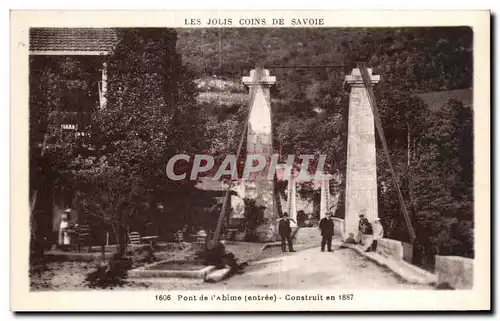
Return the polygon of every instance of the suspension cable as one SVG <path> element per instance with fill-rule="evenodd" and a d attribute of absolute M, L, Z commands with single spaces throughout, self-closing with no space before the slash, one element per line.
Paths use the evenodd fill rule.
<path fill-rule="evenodd" d="M 247 130 L 256 95 L 258 83 L 263 77 L 263 69 L 258 66 L 255 70 L 254 78 L 250 87 L 250 97 L 247 117 L 245 121 L 239 142 L 236 155 L 236 160 L 239 160 L 239 158 Z M 211 247 L 215 246 L 219 239 L 227 208 L 230 194 L 233 183 L 233 179 L 230 179 L 228 185 L 222 207 L 218 220 L 217 225 L 210 245 Z"/>
<path fill-rule="evenodd" d="M 312 68 L 343 68 L 346 66 L 339 64 L 334 64 L 330 65 L 324 64 L 326 65 L 277 65 L 265 66 L 265 68 L 270 69 L 300 69 L 305 68 L 303 69 Z"/>

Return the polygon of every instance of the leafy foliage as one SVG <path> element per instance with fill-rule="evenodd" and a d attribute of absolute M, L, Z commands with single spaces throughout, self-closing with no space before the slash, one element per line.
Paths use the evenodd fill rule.
<path fill-rule="evenodd" d="M 338 175 L 339 180 L 332 183 L 331 190 L 341 194 L 336 215 L 343 217 L 345 179 L 348 89 L 343 86 L 343 77 L 361 60 L 383 79 L 374 89 L 391 155 L 405 199 L 417 231 L 419 247 L 423 249 L 417 259 L 423 264 L 436 253 L 451 253 L 473 257 L 473 229 L 472 170 L 473 166 L 472 113 L 470 109 L 451 102 L 436 111 L 430 109 L 415 95 L 424 92 L 469 88 L 472 84 L 472 31 L 466 27 L 445 27 L 440 28 L 418 28 L 384 29 L 370 28 L 342 29 L 251 29 L 188 29 L 180 31 L 179 50 L 188 60 L 190 68 L 200 75 L 214 75 L 227 80 L 246 73 L 258 63 L 263 66 L 326 65 L 344 64 L 344 69 L 326 68 L 299 68 L 269 69 L 278 82 L 272 93 L 274 149 L 281 155 L 296 154 L 327 154 L 328 172 Z M 393 182 L 378 140 L 377 164 L 379 195 L 379 210 L 389 237 L 407 241 L 407 234 Z M 231 141 L 232 135 L 220 137 L 220 141 Z M 231 123 L 222 119 L 221 128 Z M 239 119 L 230 117 L 236 127 Z M 313 199 L 315 195 L 311 188 L 308 195 Z M 204 55 L 199 54 L 199 47 L 204 47 Z M 220 109 L 212 109 L 217 114 L 224 112 Z"/>
<path fill-rule="evenodd" d="M 68 171 L 74 179 L 66 185 L 79 189 L 84 209 L 104 219 L 138 226 L 154 218 L 159 226 L 179 227 L 188 222 L 210 226 L 202 217 L 216 217 L 218 206 L 193 187 L 195 182 L 171 182 L 166 179 L 164 171 L 166 161 L 175 154 L 207 153 L 222 158 L 235 151 L 247 111 L 245 102 L 195 101 L 196 89 L 191 79 L 198 78 L 205 82 L 201 89 L 237 97 L 244 95 L 239 79 L 257 64 L 267 67 L 278 82 L 272 90 L 273 144 L 276 153 L 285 156 L 291 154 L 327 155 L 326 170 L 339 178 L 331 183 L 331 190 L 341 195 L 336 215 L 343 217 L 349 88 L 344 87 L 344 76 L 361 60 L 383 79 L 374 89 L 391 155 L 417 234 L 422 265 L 435 253 L 473 256 L 473 141 L 472 110 L 452 100 L 437 110 L 431 110 L 415 95 L 422 92 L 469 88 L 472 84 L 472 31 L 465 27 L 442 28 L 270 29 L 185 29 L 177 30 L 146 28 L 117 30 L 120 40 L 114 53 L 107 62 L 109 76 L 108 107 L 93 113 L 91 138 L 80 142 L 65 136 L 58 126 L 45 130 L 49 123 L 61 118 L 61 112 L 80 112 L 94 109 L 96 81 L 95 62 L 83 63 L 69 59 L 33 63 L 30 76 L 30 136 L 32 168 L 31 182 L 42 189 L 49 183 L 44 178 L 62 179 L 61 172 Z M 388 237 L 405 240 L 406 231 L 385 156 L 378 145 L 377 162 L 380 212 Z M 39 146 L 47 131 L 56 143 L 44 158 L 39 158 Z M 273 65 L 333 65 L 342 64 L 344 68 L 272 68 Z M 225 85 L 223 90 L 213 89 L 214 82 L 205 81 L 214 75 Z M 304 191 L 313 200 L 316 196 L 313 190 L 306 187 Z M 95 154 L 80 146 L 93 146 Z"/>
<path fill-rule="evenodd" d="M 49 235 L 52 230 L 52 222 L 51 213 L 54 199 L 59 195 L 69 195 L 70 185 L 59 183 L 64 180 L 62 174 L 75 156 L 86 150 L 86 138 L 81 136 L 75 138 L 75 131 L 63 129 L 61 125 L 69 123 L 76 118 L 81 120 L 77 125 L 79 130 L 86 127 L 91 112 L 95 106 L 92 98 L 96 95 L 92 89 L 96 83 L 95 71 L 92 67 L 94 62 L 92 58 L 87 58 L 80 62 L 70 57 L 51 57 L 36 56 L 30 57 L 29 92 L 30 112 L 29 116 L 30 178 L 29 184 L 30 202 L 34 207 L 30 217 L 33 249 L 37 251 L 37 255 L 42 253 L 42 248 L 40 241 Z M 66 202 L 65 206 L 70 205 Z"/>
<path fill-rule="evenodd" d="M 245 210 L 246 231 L 247 231 L 246 236 L 246 241 L 257 241 L 256 236 L 253 232 L 264 220 L 264 206 L 257 206 L 255 199 L 244 198 Z"/>
<path fill-rule="evenodd" d="M 188 181 L 177 182 L 169 181 L 165 175 L 165 166 L 171 156 L 182 153 L 190 155 L 203 149 L 205 141 L 199 137 L 205 137 L 201 116 L 193 98 L 193 84 L 188 72 L 182 67 L 180 58 L 176 51 L 176 32 L 167 29 L 141 28 L 137 29 L 117 29 L 120 41 L 107 62 L 109 82 L 106 108 L 97 110 L 93 113 L 91 143 L 98 156 L 81 155 L 71 163 L 72 188 L 77 189 L 81 207 L 87 215 L 96 216 L 103 222 L 110 222 L 124 242 L 125 227 L 144 233 L 144 226 L 149 222 L 154 222 L 166 231 L 182 227 L 184 221 L 203 214 L 204 208 L 211 204 L 211 199 L 197 198 L 200 204 L 192 200 L 197 191 L 194 187 L 196 182 Z"/>

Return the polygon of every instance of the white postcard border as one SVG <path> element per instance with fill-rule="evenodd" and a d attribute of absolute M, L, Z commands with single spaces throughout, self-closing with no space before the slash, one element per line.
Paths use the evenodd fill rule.
<path fill-rule="evenodd" d="M 231 311 L 312 311 L 317 310 L 330 311 L 351 310 L 355 311 L 372 310 L 474 310 L 490 308 L 490 243 L 491 239 L 490 230 L 491 217 L 490 200 L 490 13 L 486 11 L 412 11 L 408 10 L 392 11 L 314 11 L 310 10 L 290 11 L 272 10 L 262 11 L 250 10 L 246 11 L 224 10 L 193 11 L 11 11 L 11 224 L 10 228 L 11 250 L 11 309 L 17 311 Z M 218 293 L 228 293 L 232 295 L 269 294 L 284 297 L 287 293 L 295 295 L 313 295 L 319 293 L 330 295 L 354 293 L 354 301 L 291 301 L 281 300 L 275 303 L 267 302 L 228 302 L 210 301 L 193 303 L 180 301 L 162 302 L 154 300 L 159 291 L 126 291 L 30 292 L 28 269 L 29 229 L 28 186 L 28 27 L 145 27 L 207 27 L 206 24 L 185 26 L 185 18 L 200 17 L 204 22 L 208 16 L 221 18 L 230 17 L 235 21 L 243 17 L 257 17 L 269 19 L 280 16 L 288 22 L 284 25 L 263 27 L 291 27 L 290 22 L 293 17 L 311 17 L 324 20 L 324 24 L 317 27 L 471 26 L 474 31 L 474 94 L 475 158 L 475 238 L 474 289 L 469 291 L 426 291 L 416 290 L 394 291 L 305 290 L 225 291 L 222 286 Z M 215 293 L 212 289 L 204 291 L 167 291 L 174 298 L 178 293 L 195 295 Z"/>

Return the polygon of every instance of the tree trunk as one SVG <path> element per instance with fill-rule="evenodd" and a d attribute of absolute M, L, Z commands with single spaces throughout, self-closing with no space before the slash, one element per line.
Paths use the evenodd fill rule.
<path fill-rule="evenodd" d="M 103 262 L 106 259 L 105 254 L 106 242 L 107 238 L 107 234 L 105 230 L 103 229 L 101 229 L 102 238 L 101 242 L 101 255 Z"/>
<path fill-rule="evenodd" d="M 412 147 L 411 140 L 411 126 L 409 122 L 407 122 L 407 165 L 408 171 L 409 171 L 411 164 L 411 154 L 412 150 L 411 145 Z"/>
<path fill-rule="evenodd" d="M 32 242 L 34 249 L 34 254 L 37 258 L 38 256 L 43 257 L 44 253 L 44 245 L 42 240 L 38 234 L 36 226 L 37 224 L 37 219 L 35 210 L 39 196 L 39 190 L 40 189 L 36 188 L 33 193 L 32 198 L 30 201 L 30 222 L 31 236 Z M 45 129 L 44 137 L 42 143 L 41 151 L 40 156 L 40 160 L 42 160 L 42 164 L 46 164 L 43 160 L 45 153 L 49 136 L 48 133 L 48 125 Z M 46 177 L 39 177 L 43 180 L 46 180 Z"/>
<path fill-rule="evenodd" d="M 276 207 L 278 214 L 278 215 L 280 218 L 283 214 L 283 210 L 281 200 L 280 194 L 281 196 L 281 190 L 280 192 L 276 174 L 273 178 L 274 184 L 274 195 Z"/>
<path fill-rule="evenodd" d="M 411 126 L 412 125 L 408 122 L 407 121 L 407 126 L 408 130 L 407 135 L 407 178 L 408 194 L 410 205 L 411 210 L 413 214 L 412 216 L 414 216 L 415 212 L 415 201 L 413 185 L 412 168 L 412 155 L 413 151 L 412 147 Z"/>
<path fill-rule="evenodd" d="M 126 248 L 126 233 L 127 235 L 126 222 L 125 213 L 126 213 L 124 209 L 119 210 L 119 224 L 118 229 L 119 247 L 118 252 L 120 257 L 121 257 L 125 254 Z"/>
<path fill-rule="evenodd" d="M 38 225 L 37 219 L 35 216 L 31 225 L 31 253 L 32 258 L 42 258 L 44 255 L 44 246 L 43 239 L 41 235 L 39 226 Z M 35 213 L 34 211 L 31 213 Z"/>
<path fill-rule="evenodd" d="M 413 139 L 413 153 L 412 158 L 414 161 L 417 157 L 417 153 L 416 144 L 417 139 Z"/>
<path fill-rule="evenodd" d="M 115 238 L 116 244 L 119 244 L 120 242 L 118 228 L 116 227 L 116 223 L 113 223 L 111 224 L 112 228 Z"/>

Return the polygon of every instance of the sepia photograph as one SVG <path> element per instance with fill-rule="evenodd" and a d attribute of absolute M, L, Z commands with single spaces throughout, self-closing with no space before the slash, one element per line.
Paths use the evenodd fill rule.
<path fill-rule="evenodd" d="M 479 107 L 475 93 L 476 30 L 466 25 L 422 26 L 330 27 L 325 17 L 280 19 L 261 17 L 198 18 L 185 13 L 182 26 L 56 27 L 30 27 L 26 29 L 29 66 L 25 78 L 29 108 L 28 161 L 25 202 L 29 237 L 24 250 L 29 259 L 27 273 L 30 293 L 123 292 L 148 291 L 155 301 L 281 301 L 285 302 L 355 301 L 357 291 L 454 292 L 477 290 L 476 280 L 478 231 L 475 192 L 476 111 Z M 246 291 L 244 297 L 231 291 Z"/>

